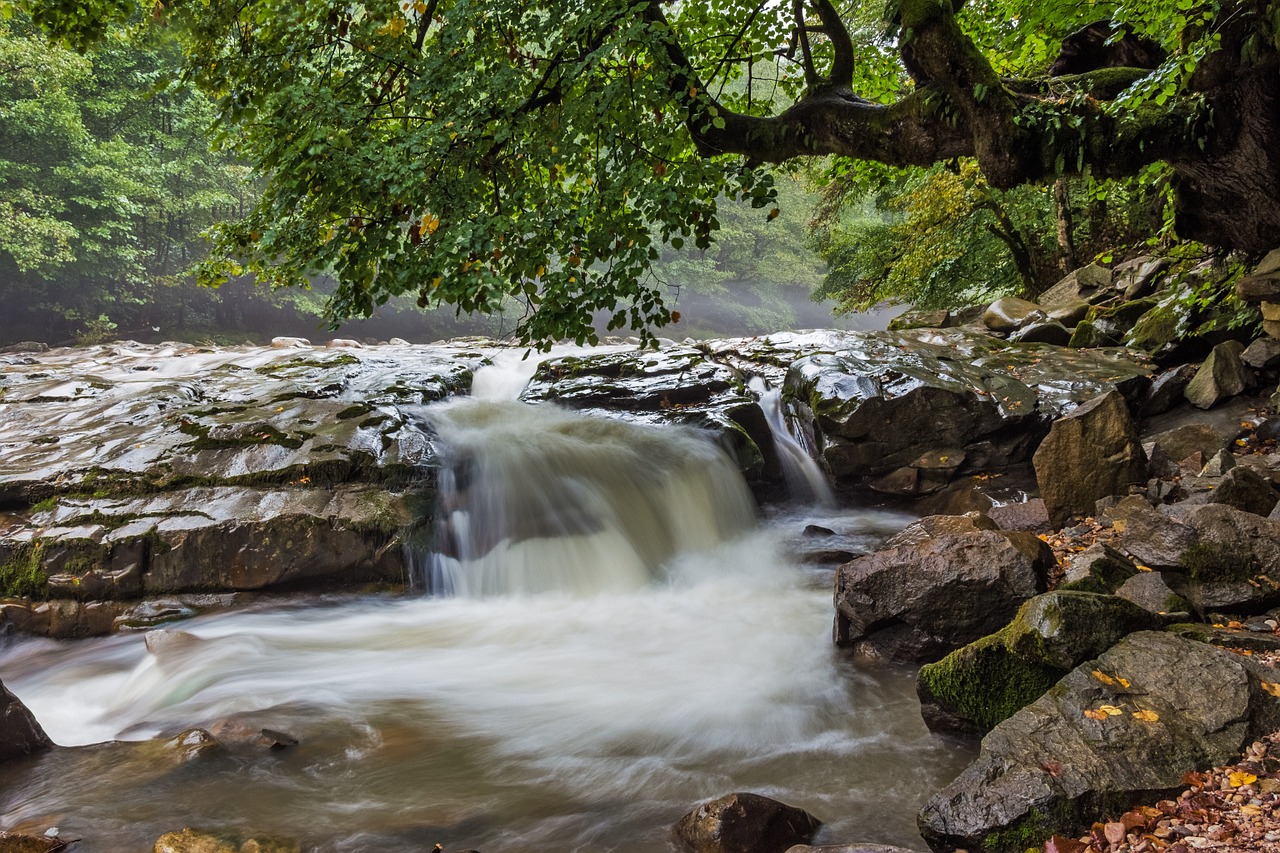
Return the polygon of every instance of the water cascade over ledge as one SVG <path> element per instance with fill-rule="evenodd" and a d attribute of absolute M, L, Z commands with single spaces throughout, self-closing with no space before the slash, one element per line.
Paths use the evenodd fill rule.
<path fill-rule="evenodd" d="M 697 430 L 641 426 L 509 401 L 520 382 L 490 375 L 493 399 L 457 399 L 422 411 L 443 451 L 430 586 L 435 596 L 279 600 L 179 623 L 172 630 L 65 643 L 22 637 L 0 647 L 0 674 L 59 744 L 100 744 L 0 766 L 0 826 L 39 832 L 51 825 L 80 838 L 84 853 L 148 848 L 161 833 L 190 825 L 244 835 L 264 833 L 296 838 L 306 850 L 473 848 L 486 851 L 611 850 L 629 853 L 667 849 L 670 825 L 698 801 L 736 790 L 755 790 L 807 809 L 827 822 L 822 841 L 858 839 L 919 846 L 913 816 L 927 794 L 949 780 L 969 754 L 930 736 L 919 719 L 910 670 L 859 670 L 837 657 L 830 644 L 830 576 L 797 565 L 798 533 L 811 521 L 870 546 L 905 523 L 901 515 L 797 507 L 758 523 L 744 482 L 720 449 Z M 215 732 L 226 748 L 190 761 L 158 741 L 195 726 Z M 277 754 L 237 735 L 263 728 L 289 732 L 301 744 Z"/>

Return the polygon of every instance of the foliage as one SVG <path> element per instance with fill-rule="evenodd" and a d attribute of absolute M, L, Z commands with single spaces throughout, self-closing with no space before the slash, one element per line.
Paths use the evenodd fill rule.
<path fill-rule="evenodd" d="M 1180 229 L 1255 248 L 1274 234 L 1277 215 L 1270 186 L 1252 193 L 1247 217 L 1202 174 L 1205 150 L 1214 150 L 1218 172 L 1249 170 L 1234 140 L 1256 137 L 1265 151 L 1280 124 L 1254 105 L 1274 84 L 1280 0 L 1189 0 L 1175 4 L 1130 3 L 1046 4 L 1020 0 L 972 0 L 957 14 L 940 0 L 893 0 L 883 22 L 879 2 L 856 2 L 841 12 L 828 0 L 773 4 L 735 0 L 671 5 L 654 0 L 608 0 L 587 4 L 557 0 L 365 0 L 353 3 L 324 0 L 173 0 L 153 7 L 160 21 L 182 35 L 188 75 L 215 99 L 224 147 L 264 177 L 263 191 L 245 219 L 215 226 L 218 254 L 202 270 L 207 281 L 248 270 L 272 285 L 301 285 L 320 273 L 335 276 L 331 316 L 366 315 L 397 295 L 489 312 L 513 297 L 525 307 L 520 333 L 529 340 L 592 339 L 591 316 L 607 311 L 611 326 L 647 327 L 670 320 L 661 283 L 648 274 L 662 247 L 708 249 L 722 222 L 721 199 L 745 199 L 764 217 L 776 216 L 776 187 L 763 164 L 828 154 L 859 161 L 920 168 L 972 156 L 986 183 L 997 190 L 1085 173 L 1097 180 L 1136 175 L 1152 162 L 1169 161 L 1179 182 Z M 1105 17 L 1161 43 L 1171 58 L 1159 68 L 1044 80 L 1045 69 L 1063 35 Z M 93 36 L 96 21 L 126 16 L 128 0 L 95 0 L 87 4 L 41 4 L 40 23 L 79 44 Z M 912 189 L 973 207 L 969 192 L 936 172 Z M 45 256 L 58 257 L 57 237 L 49 236 Z"/>

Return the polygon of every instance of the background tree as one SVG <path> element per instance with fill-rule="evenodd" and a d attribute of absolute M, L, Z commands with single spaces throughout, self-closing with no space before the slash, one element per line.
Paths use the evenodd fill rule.
<path fill-rule="evenodd" d="M 590 338 L 592 312 L 610 311 L 614 325 L 668 322 L 660 288 L 645 283 L 648 264 L 661 256 L 656 242 L 687 240 L 704 249 L 720 226 L 716 198 L 746 197 L 766 211 L 777 210 L 762 165 L 822 154 L 919 168 L 972 156 L 988 186 L 1000 190 L 1088 172 L 1097 180 L 1135 175 L 1153 162 L 1167 162 L 1172 171 L 1179 234 L 1244 249 L 1269 249 L 1280 229 L 1279 0 L 1190 0 L 1174 4 L 1045 4 L 1019 0 L 893 0 L 887 29 L 872 26 L 864 6 L 814 0 L 667 5 L 657 0 L 603 0 L 597 3 L 443 0 L 336 2 L 329 0 L 176 0 L 153 11 L 183 33 L 190 73 L 217 101 L 228 147 L 267 178 L 261 199 L 245 221 L 218 229 L 223 262 L 210 276 L 246 269 L 276 283 L 297 283 L 326 270 L 337 278 L 335 315 L 367 313 L 396 294 L 415 294 L 423 306 L 444 301 L 466 310 L 495 308 L 511 295 L 525 302 L 524 336 Z M 1161 44 L 1169 58 L 1157 69 L 1116 69 L 1046 80 L 1057 40 L 1103 16 Z M 43 24 L 78 39 L 112 12 L 99 1 L 88 15 L 51 3 L 36 10 Z"/>

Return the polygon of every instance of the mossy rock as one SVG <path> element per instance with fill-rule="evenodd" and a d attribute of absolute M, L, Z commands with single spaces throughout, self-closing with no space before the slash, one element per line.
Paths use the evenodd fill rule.
<path fill-rule="evenodd" d="M 1086 319 L 1077 324 L 1068 343 L 1070 348 L 1097 348 L 1117 345 L 1118 339 L 1101 324 Z"/>
<path fill-rule="evenodd" d="M 1098 544 L 1072 557 L 1068 565 L 1065 580 L 1057 589 L 1064 591 L 1074 591 L 1112 595 L 1130 578 L 1138 573 L 1136 566 L 1122 554 L 1109 546 Z"/>
<path fill-rule="evenodd" d="M 1159 619 L 1133 603 L 1115 596 L 1073 591 L 1058 591 L 1039 595 L 1026 602 L 1006 628 L 955 651 L 942 660 L 921 668 L 917 683 L 924 719 L 931 729 L 964 734 L 984 733 L 1040 697 L 1074 666 L 1099 655 L 1130 633 L 1159 627 Z"/>
<path fill-rule="evenodd" d="M 0 597 L 23 598 L 44 598 L 48 582 L 48 578 L 42 566 L 44 545 L 39 539 L 27 542 L 13 541 L 0 542 Z"/>

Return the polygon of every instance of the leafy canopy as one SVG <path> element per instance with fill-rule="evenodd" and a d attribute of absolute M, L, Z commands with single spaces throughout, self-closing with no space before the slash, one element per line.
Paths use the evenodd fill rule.
<path fill-rule="evenodd" d="M 333 317 L 366 314 L 396 294 L 486 312 L 513 295 L 526 306 L 521 332 L 527 340 L 592 339 L 591 314 L 607 311 L 612 325 L 647 329 L 671 320 L 649 268 L 663 245 L 707 247 L 720 225 L 717 198 L 745 198 L 772 217 L 776 190 L 763 165 L 822 154 L 917 168 L 971 155 L 992 187 L 1003 188 L 1091 170 L 1100 177 L 1131 174 L 1162 158 L 1191 175 L 1227 121 L 1203 72 L 1227 42 L 1232 62 L 1272 63 L 1280 26 L 1280 0 L 1052 3 L 1023 0 L 973 0 L 955 14 L 950 0 L 892 0 L 885 16 L 879 2 L 733 0 L 672 4 L 649 0 L 236 0 L 158 0 L 151 14 L 183 35 L 189 77 L 217 99 L 220 141 L 265 177 L 263 197 L 246 219 L 214 229 L 221 260 L 204 267 L 206 280 L 248 269 L 272 284 L 298 284 L 321 272 L 337 277 Z M 1130 69 L 1046 82 L 1045 71 L 1063 35 L 1103 17 L 1163 43 L 1170 59 L 1154 72 Z M 98 0 L 89 4 L 40 3 L 39 20 L 75 41 L 88 38 L 106 17 L 128 13 L 127 0 Z M 1212 207 L 1240 207 L 1195 185 L 1200 230 L 1213 230 Z M 1264 200 L 1244 243 L 1269 230 L 1274 203 Z"/>

